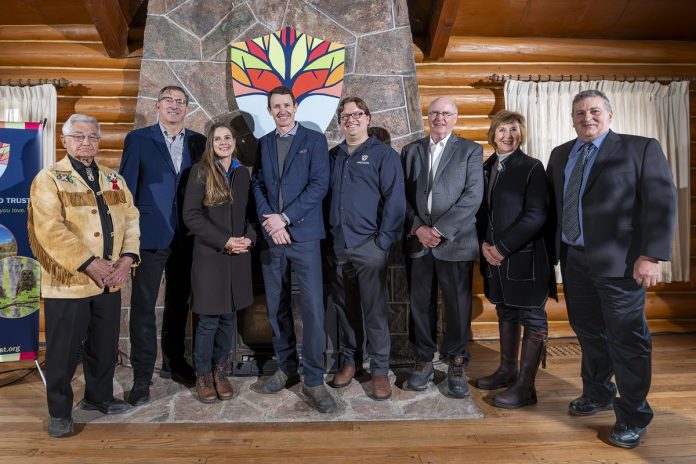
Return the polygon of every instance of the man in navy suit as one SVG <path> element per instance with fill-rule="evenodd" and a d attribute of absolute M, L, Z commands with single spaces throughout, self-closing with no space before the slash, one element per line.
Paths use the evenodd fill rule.
<path fill-rule="evenodd" d="M 136 406 L 146 403 L 150 397 L 149 389 L 157 356 L 157 341 L 155 307 L 163 270 L 166 277 L 166 286 L 161 338 L 163 365 L 160 375 L 186 385 L 195 385 L 195 373 L 184 357 L 185 350 L 184 339 L 189 306 L 191 256 L 192 244 L 182 220 L 181 211 L 183 192 L 191 165 L 199 160 L 205 147 L 205 136 L 183 127 L 188 105 L 188 97 L 182 88 L 169 85 L 160 90 L 156 105 L 159 120 L 157 124 L 130 132 L 125 139 L 120 171 L 133 194 L 134 202 L 140 213 L 140 265 L 133 277 L 130 316 L 131 361 L 134 373 L 134 384 L 127 401 Z"/>
<path fill-rule="evenodd" d="M 337 410 L 336 402 L 324 385 L 323 347 L 324 343 L 324 313 L 320 240 L 325 238 L 322 208 L 322 201 L 328 191 L 329 177 L 329 161 L 327 140 L 323 134 L 306 128 L 295 121 L 297 103 L 290 89 L 282 86 L 271 90 L 268 96 L 268 110 L 275 122 L 276 129 L 262 137 L 258 144 L 257 158 L 252 178 L 252 188 L 267 247 L 261 250 L 261 259 L 269 321 L 272 328 L 272 341 L 278 364 L 276 372 L 258 385 L 261 393 L 277 393 L 288 385 L 299 381 L 298 369 L 299 365 L 291 304 L 291 291 L 290 266 L 294 269 L 299 287 L 303 328 L 302 341 L 303 391 L 312 406 L 320 412 L 329 413 Z"/>
<path fill-rule="evenodd" d="M 651 337 L 645 315 L 646 289 L 659 281 L 659 261 L 670 260 L 676 217 L 676 191 L 668 163 L 656 139 L 615 133 L 609 130 L 613 115 L 609 99 L 599 90 L 586 90 L 575 96 L 572 107 L 573 126 L 579 137 L 553 149 L 547 169 L 547 176 L 551 189 L 552 202 L 549 222 L 554 232 L 556 256 L 560 258 L 568 316 L 582 349 L 581 374 L 583 385 L 582 395 L 568 405 L 572 415 L 589 416 L 604 410 L 615 410 L 616 421 L 608 440 L 618 447 L 631 448 L 638 446 L 653 413 L 646 399 L 651 381 Z"/>

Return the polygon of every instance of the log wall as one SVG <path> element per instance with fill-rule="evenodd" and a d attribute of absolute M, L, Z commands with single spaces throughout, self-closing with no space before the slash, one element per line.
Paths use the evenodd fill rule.
<path fill-rule="evenodd" d="M 94 25 L 0 25 L 0 79 L 67 79 L 71 84 L 58 91 L 57 114 L 57 131 L 61 130 L 63 124 L 72 113 L 82 113 L 96 117 L 101 123 L 102 139 L 98 161 L 112 167 L 119 167 L 124 137 L 134 126 L 142 50 L 135 51 L 125 59 L 109 58 Z M 56 159 L 62 159 L 66 153 L 57 136 Z"/>
<path fill-rule="evenodd" d="M 430 102 L 441 95 L 455 99 L 459 113 L 455 133 L 484 145 L 484 157 L 489 156 L 494 150 L 487 142 L 487 133 L 492 115 L 505 106 L 502 83 L 492 82 L 492 74 L 511 74 L 523 77 L 536 76 L 582 75 L 594 79 L 612 79 L 628 76 L 643 79 L 675 77 L 696 78 L 696 42 L 562 39 L 452 36 L 444 57 L 436 62 L 424 61 L 422 52 L 414 46 L 423 118 L 427 134 L 427 110 Z M 696 278 L 695 267 L 696 197 L 692 188 L 691 207 L 691 281 L 660 285 L 648 292 L 647 315 L 653 331 L 683 332 L 696 330 Z M 475 296 L 473 330 L 477 338 L 497 338 L 496 312 L 483 295 L 483 286 L 480 276 L 476 271 L 474 285 Z M 559 304 L 552 300 L 547 306 L 552 336 L 572 336 L 562 294 Z M 696 179 L 696 87 L 692 82 L 690 95 L 691 129 L 691 186 Z"/>

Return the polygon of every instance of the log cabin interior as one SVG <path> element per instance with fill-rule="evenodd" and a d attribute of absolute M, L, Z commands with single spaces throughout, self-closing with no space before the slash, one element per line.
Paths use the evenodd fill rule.
<path fill-rule="evenodd" d="M 282 429 L 276 425 L 216 426 L 213 431 L 202 424 L 87 425 L 79 436 L 57 443 L 46 438 L 44 390 L 38 377 L 0 390 L 1 457 L 26 462 L 109 462 L 113 461 L 204 462 L 253 462 L 277 460 L 281 452 L 292 462 L 332 462 L 349 455 L 348 461 L 473 462 L 696 462 L 696 412 L 693 407 L 696 379 L 693 362 L 686 361 L 696 348 L 696 317 L 695 256 L 696 203 L 691 192 L 690 281 L 659 285 L 649 290 L 646 311 L 653 333 L 687 334 L 656 339 L 656 365 L 652 400 L 658 411 L 650 441 L 637 452 L 618 450 L 597 439 L 613 421 L 588 420 L 579 425 L 565 413 L 565 404 L 577 394 L 579 357 L 559 362 L 557 373 L 542 380 L 540 389 L 548 389 L 545 401 L 525 412 L 500 412 L 486 403 L 480 393 L 473 393 L 486 418 L 476 421 L 405 423 L 339 423 L 319 425 L 295 424 Z M 505 107 L 502 81 L 513 76 L 521 80 L 603 79 L 665 81 L 676 79 L 690 80 L 691 184 L 696 177 L 696 83 L 696 3 L 690 0 L 587 0 L 583 2 L 546 0 L 407 0 L 425 130 L 429 103 L 439 96 L 454 97 L 459 111 L 455 133 L 483 144 L 485 157 L 493 151 L 486 141 L 491 115 Z M 117 168 L 126 134 L 134 127 L 147 0 L 17 0 L 3 4 L 0 20 L 0 86 L 54 80 L 58 88 L 58 128 L 74 111 L 95 116 L 102 125 L 101 162 Z M 482 294 L 482 282 L 477 275 L 473 286 L 479 310 L 473 324 L 474 338 L 483 340 L 497 337 L 495 311 Z M 547 306 L 552 337 L 572 337 L 562 299 Z M 479 343 L 472 351 L 488 364 L 472 368 L 471 376 L 482 374 L 497 361 L 496 344 Z M 56 158 L 65 157 L 65 151 L 57 145 Z"/>

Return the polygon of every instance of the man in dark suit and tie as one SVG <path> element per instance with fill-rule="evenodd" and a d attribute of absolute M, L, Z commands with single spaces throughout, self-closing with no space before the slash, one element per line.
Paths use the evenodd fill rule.
<path fill-rule="evenodd" d="M 322 205 L 329 183 L 329 161 L 327 140 L 323 134 L 306 128 L 295 121 L 297 103 L 291 89 L 281 86 L 273 89 L 268 95 L 268 110 L 275 122 L 277 128 L 259 139 L 256 162 L 252 178 L 252 188 L 256 203 L 259 222 L 262 223 L 266 247 L 261 249 L 261 259 L 269 321 L 272 328 L 272 341 L 278 364 L 276 372 L 259 384 L 258 392 L 271 394 L 279 392 L 288 385 L 299 382 L 299 364 L 291 303 L 291 288 L 290 269 L 294 269 L 299 287 L 303 330 L 302 344 L 303 384 L 302 391 L 314 408 L 323 413 L 336 412 L 337 404 L 324 385 L 323 349 L 325 340 L 322 271 L 320 240 L 325 238 Z"/>
<path fill-rule="evenodd" d="M 131 363 L 134 371 L 134 384 L 127 401 L 136 406 L 148 402 L 150 398 L 149 390 L 157 355 L 157 341 L 155 307 L 163 271 L 166 278 L 166 286 L 161 338 L 163 365 L 160 375 L 186 385 L 195 385 L 195 373 L 185 359 L 185 329 L 188 318 L 192 243 L 182 219 L 183 192 L 191 165 L 199 160 L 205 146 L 205 136 L 183 127 L 188 105 L 188 97 L 182 88 L 169 85 L 160 90 L 156 105 L 159 120 L 156 124 L 130 132 L 125 139 L 120 171 L 133 194 L 134 202 L 140 213 L 140 265 L 133 277 L 130 316 Z"/>
<path fill-rule="evenodd" d="M 479 251 L 475 219 L 483 194 L 482 146 L 452 134 L 457 118 L 457 108 L 452 100 L 439 97 L 431 103 L 429 109 L 430 136 L 407 145 L 402 152 L 407 203 L 406 224 L 407 237 L 406 242 L 407 267 L 411 297 L 411 338 L 416 354 L 415 367 L 408 379 L 408 389 L 425 390 L 434 375 L 432 360 L 437 348 L 437 305 L 438 285 L 442 291 L 445 309 L 445 332 L 440 354 L 449 361 L 448 386 L 451 395 L 461 398 L 469 394 L 466 375 L 464 370 L 469 358 L 466 348 L 471 319 L 473 262 L 478 259 Z"/>
<path fill-rule="evenodd" d="M 579 137 L 553 149 L 547 169 L 547 176 L 554 199 L 550 224 L 555 235 L 555 251 L 560 260 L 569 321 L 577 336 L 582 349 L 581 375 L 583 383 L 583 394 L 569 404 L 570 414 L 585 416 L 613 409 L 617 418 L 608 439 L 615 445 L 626 449 L 638 446 L 653 413 L 646 399 L 651 381 L 651 338 L 644 310 L 647 288 L 658 283 L 660 261 L 670 260 L 676 217 L 676 191 L 668 163 L 656 139 L 614 133 L 610 129 L 613 115 L 609 99 L 600 91 L 587 89 L 574 97 L 572 109 L 573 126 Z M 617 384 L 610 382 L 613 375 Z"/>

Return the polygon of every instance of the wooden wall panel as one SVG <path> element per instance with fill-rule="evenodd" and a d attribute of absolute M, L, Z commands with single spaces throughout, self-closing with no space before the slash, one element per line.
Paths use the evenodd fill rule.
<path fill-rule="evenodd" d="M 629 76 L 638 79 L 651 79 L 656 76 L 696 78 L 696 43 L 599 40 L 480 37 L 452 36 L 445 57 L 436 62 L 423 62 L 421 53 L 415 48 L 422 111 L 427 134 L 427 109 L 430 102 L 441 95 L 455 99 L 459 113 L 455 133 L 481 143 L 484 147 L 484 159 L 493 152 L 493 148 L 486 143 L 490 117 L 504 107 L 503 83 L 490 80 L 493 74 L 532 76 L 589 75 L 596 79 Z M 691 234 L 691 281 L 657 285 L 648 294 L 647 313 L 652 325 L 682 331 L 696 329 L 696 307 L 692 304 L 696 296 L 696 238 Z M 495 308 L 482 296 L 483 286 L 477 269 L 474 275 L 474 336 L 497 337 Z M 550 302 L 548 307 L 552 336 L 573 335 L 568 325 L 561 285 L 561 303 Z M 691 119 L 691 180 L 696 182 L 696 91 L 692 83 L 690 97 Z M 692 191 L 691 214 L 691 229 L 696 233 L 696 192 Z"/>
<path fill-rule="evenodd" d="M 83 113 L 97 118 L 101 122 L 102 135 L 100 158 L 113 167 L 118 167 L 125 135 L 133 128 L 137 98 L 142 50 L 135 51 L 128 57 L 120 59 L 109 58 L 94 26 L 69 24 L 63 25 L 45 25 L 5 26 L 0 27 L 0 80 L 68 79 L 69 85 L 58 91 L 57 118 L 59 133 L 66 119 L 73 113 Z M 59 138 L 57 138 L 57 160 L 65 156 Z"/>

